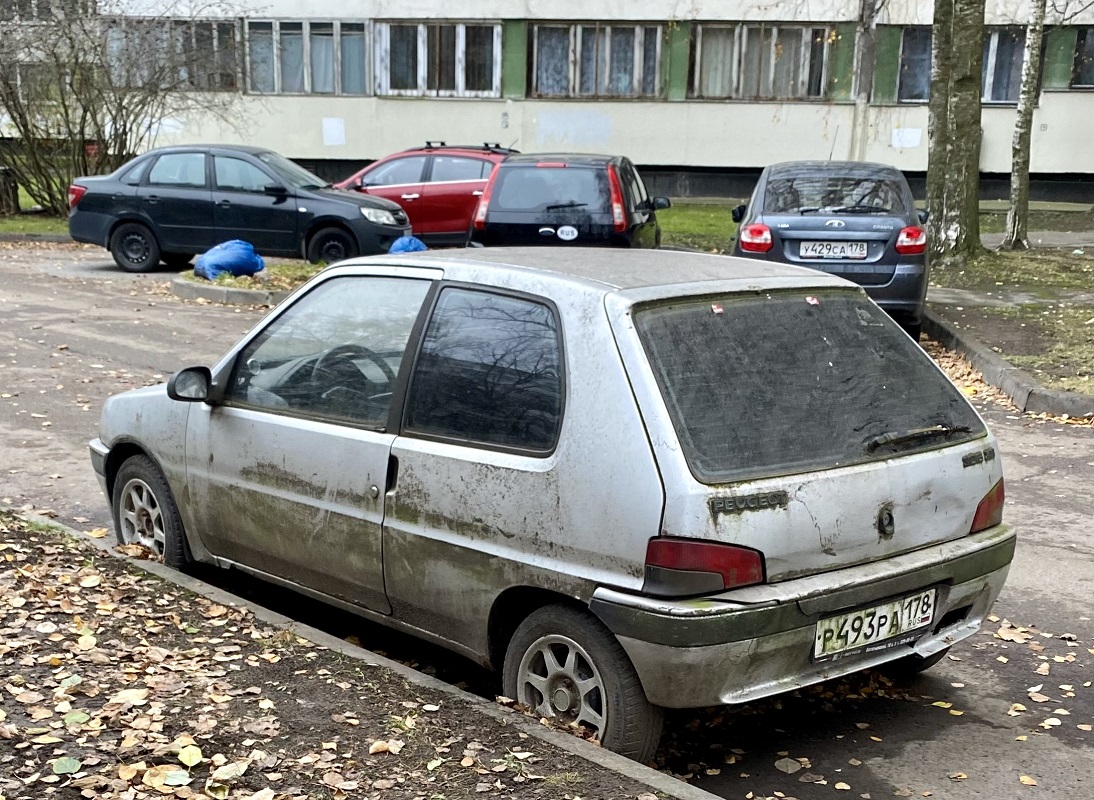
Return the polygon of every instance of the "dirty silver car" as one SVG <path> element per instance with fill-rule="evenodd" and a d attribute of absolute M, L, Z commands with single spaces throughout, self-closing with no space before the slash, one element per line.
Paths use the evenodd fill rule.
<path fill-rule="evenodd" d="M 925 669 L 980 627 L 1003 585 L 1015 546 L 1015 532 L 1002 522 L 1003 478 L 995 441 L 973 408 L 915 343 L 856 286 L 839 278 L 792 266 L 697 254 L 538 249 L 478 250 L 358 259 L 327 269 L 286 300 L 213 367 L 184 368 L 166 384 L 116 395 L 107 402 L 90 456 L 112 507 L 119 540 L 145 544 L 178 569 L 196 560 L 241 569 L 449 647 L 501 672 L 501 691 L 539 713 L 590 727 L 607 747 L 644 761 L 657 749 L 663 709 L 742 703 L 866 668 Z"/>

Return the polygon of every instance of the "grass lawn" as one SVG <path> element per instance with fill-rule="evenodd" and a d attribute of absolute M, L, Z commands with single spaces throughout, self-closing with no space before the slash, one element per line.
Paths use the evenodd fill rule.
<path fill-rule="evenodd" d="M 1015 252 L 990 251 L 966 264 L 962 269 L 931 267 L 931 284 L 953 288 L 976 289 L 996 291 L 1003 287 L 1008 290 L 1028 292 L 1040 297 L 1055 298 L 1058 290 L 1079 291 L 1094 291 L 1094 248 L 1086 248 L 1083 253 L 1075 253 L 1072 248 L 1057 249 L 1039 249 Z"/>
<path fill-rule="evenodd" d="M 68 234 L 67 219 L 53 217 L 46 215 L 21 215 L 12 216 L 0 216 L 0 234 L 19 234 L 23 235 L 32 234 Z"/>
<path fill-rule="evenodd" d="M 692 204 L 684 202 L 674 203 L 670 209 L 657 213 L 662 229 L 663 244 L 697 249 L 709 252 L 724 252 L 730 248 L 730 238 L 738 226 L 731 220 L 731 210 L 739 201 L 728 200 L 723 204 Z"/>

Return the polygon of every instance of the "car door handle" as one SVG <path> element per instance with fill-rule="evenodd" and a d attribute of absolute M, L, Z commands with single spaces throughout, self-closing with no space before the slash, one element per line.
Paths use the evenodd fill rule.
<path fill-rule="evenodd" d="M 412 194 L 401 194 L 401 198 L 405 200 L 412 200 L 420 198 L 420 194 L 414 193 Z"/>
<path fill-rule="evenodd" d="M 480 197 L 485 193 L 481 190 L 477 190 L 472 192 L 472 196 L 479 197 Z"/>
<path fill-rule="evenodd" d="M 228 207 L 232 206 L 230 201 L 226 199 L 221 199 L 223 200 L 218 201 L 217 205 L 221 207 Z"/>
<path fill-rule="evenodd" d="M 160 198 L 155 195 L 151 195 L 145 197 L 146 202 L 150 204 L 156 204 Z"/>

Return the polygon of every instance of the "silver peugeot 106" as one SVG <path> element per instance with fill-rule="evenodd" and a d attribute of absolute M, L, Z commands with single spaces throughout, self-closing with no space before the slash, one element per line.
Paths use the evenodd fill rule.
<path fill-rule="evenodd" d="M 856 284 L 806 268 L 701 254 L 538 248 L 457 251 L 355 259 L 325 270 L 276 308 L 214 366 L 183 368 L 167 384 L 123 393 L 108 400 L 91 454 L 122 542 L 145 544 L 178 569 L 197 561 L 240 569 L 446 646 L 500 671 L 502 691 L 538 714 L 588 726 L 608 748 L 645 761 L 657 749 L 663 709 L 742 703 L 867 668 L 926 669 L 979 628 L 1003 585 L 1015 546 L 1015 531 L 1001 522 L 1004 493 L 998 446 L 977 413 L 930 359 Z"/>

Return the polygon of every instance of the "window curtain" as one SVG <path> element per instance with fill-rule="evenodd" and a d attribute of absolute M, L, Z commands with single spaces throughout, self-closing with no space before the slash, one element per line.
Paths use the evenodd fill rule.
<path fill-rule="evenodd" d="M 541 26 L 536 28 L 536 93 L 545 96 L 567 96 L 570 90 L 570 73 L 569 66 L 570 44 L 570 30 L 564 27 Z"/>
<path fill-rule="evenodd" d="M 494 26 L 476 26 L 468 25 L 465 29 L 465 49 L 464 60 L 465 64 L 464 87 L 466 91 L 492 91 L 494 87 Z"/>
<path fill-rule="evenodd" d="M 301 23 L 281 23 L 280 31 L 281 92 L 286 93 L 303 93 L 305 88 L 304 73 L 304 52 L 303 31 Z"/>
<path fill-rule="evenodd" d="M 725 98 L 733 95 L 733 67 L 735 56 L 734 28 L 704 27 L 701 32 L 701 51 L 700 55 L 698 95 L 702 97 Z"/>
<path fill-rule="evenodd" d="M 248 28 L 250 67 L 250 82 L 252 91 L 263 93 L 272 93 L 275 89 L 273 32 L 271 23 L 249 23 Z"/>
<path fill-rule="evenodd" d="M 634 94 L 634 65 L 636 30 L 632 27 L 612 27 L 611 34 L 610 64 L 606 82 L 608 93 L 614 96 L 629 96 Z"/>
<path fill-rule="evenodd" d="M 364 26 L 360 24 L 349 24 L 343 23 L 341 27 L 341 73 L 342 93 L 347 94 L 364 94 L 366 90 L 366 62 Z"/>
<path fill-rule="evenodd" d="M 389 89 L 397 91 L 418 90 L 418 25 L 392 25 L 389 29 Z"/>
<path fill-rule="evenodd" d="M 335 68 L 333 23 L 311 23 L 309 36 L 310 46 L 311 92 L 319 94 L 333 94 L 335 89 Z"/>

